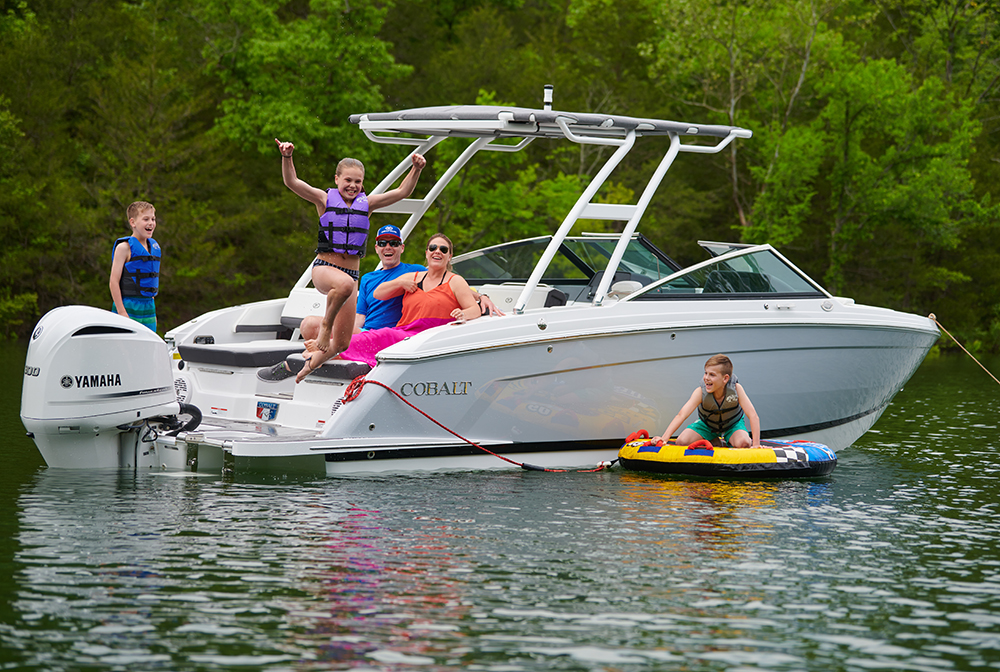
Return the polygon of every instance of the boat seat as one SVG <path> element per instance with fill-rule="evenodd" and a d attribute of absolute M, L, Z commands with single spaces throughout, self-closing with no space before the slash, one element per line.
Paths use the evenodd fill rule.
<path fill-rule="evenodd" d="M 359 376 L 364 375 L 371 371 L 372 367 L 365 363 L 347 360 L 331 359 L 323 363 L 318 370 L 311 372 L 308 377 L 313 377 L 337 380 L 350 381 Z M 285 360 L 287 368 L 297 375 L 305 365 L 305 360 L 301 353 L 301 347 L 296 354 L 289 355 Z"/>
<path fill-rule="evenodd" d="M 622 282 L 631 281 L 638 282 L 640 286 L 644 286 L 652 282 L 652 279 L 643 275 L 620 270 L 616 270 L 609 289 Z M 585 291 L 581 293 L 580 297 L 585 296 L 587 300 L 592 300 L 603 277 L 605 272 L 602 270 L 596 272 L 585 287 Z"/>
<path fill-rule="evenodd" d="M 485 284 L 475 288 L 482 294 L 486 294 L 501 311 L 508 312 L 512 311 L 518 298 L 525 286 L 525 282 L 505 282 L 501 284 Z M 566 305 L 566 294 L 560 290 L 545 284 L 539 283 L 529 298 L 526 307 L 528 309 Z"/>
<path fill-rule="evenodd" d="M 321 316 L 325 313 L 326 301 L 325 296 L 313 287 L 296 287 L 292 289 L 282 308 L 279 320 L 284 327 L 292 329 L 299 328 L 304 317 L 313 315 Z"/>
<path fill-rule="evenodd" d="M 610 288 L 608 294 L 609 298 L 615 298 L 620 299 L 642 288 L 642 283 L 635 280 L 625 280 L 614 283 Z"/>
<path fill-rule="evenodd" d="M 552 288 L 547 292 L 543 307 L 565 306 L 567 302 L 567 297 L 566 293 L 556 288 Z"/>
<path fill-rule="evenodd" d="M 189 363 L 211 364 L 221 366 L 258 368 L 273 365 L 285 360 L 290 354 L 303 352 L 304 346 L 302 342 L 268 340 L 270 341 L 254 341 L 243 343 L 215 344 L 183 344 L 178 346 L 178 350 L 183 360 Z"/>

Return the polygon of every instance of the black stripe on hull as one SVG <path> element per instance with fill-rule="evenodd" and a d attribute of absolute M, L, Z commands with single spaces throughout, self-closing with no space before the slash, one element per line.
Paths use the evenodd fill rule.
<path fill-rule="evenodd" d="M 761 431 L 761 439 L 780 439 L 832 428 L 847 424 L 881 411 L 888 406 L 888 401 L 879 406 L 869 410 L 845 418 L 807 425 L 773 430 Z"/>
<path fill-rule="evenodd" d="M 391 448 L 329 453 L 324 454 L 327 462 L 341 462 L 407 459 L 437 457 L 454 457 L 490 455 L 485 451 L 467 444 L 434 446 L 414 448 Z M 520 454 L 539 453 L 573 453 L 592 450 L 619 450 L 624 439 L 611 439 L 613 440 L 562 442 L 518 443 L 487 447 L 494 453 L 508 457 Z"/>

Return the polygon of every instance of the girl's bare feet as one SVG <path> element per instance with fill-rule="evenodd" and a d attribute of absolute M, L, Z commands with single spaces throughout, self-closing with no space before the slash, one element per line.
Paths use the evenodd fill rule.
<path fill-rule="evenodd" d="M 336 357 L 340 353 L 336 353 L 332 348 L 326 351 L 320 350 L 313 351 L 310 355 L 305 357 L 305 362 L 303 367 L 296 376 L 296 383 L 300 382 L 308 375 L 320 367 L 325 362 Z"/>
<path fill-rule="evenodd" d="M 304 342 L 305 348 L 303 352 L 303 356 L 307 356 L 310 354 L 321 350 L 316 343 L 316 339 L 309 339 Z"/>
<path fill-rule="evenodd" d="M 321 326 L 319 333 L 314 342 L 316 348 L 325 352 L 330 349 L 331 327 L 324 322 Z"/>

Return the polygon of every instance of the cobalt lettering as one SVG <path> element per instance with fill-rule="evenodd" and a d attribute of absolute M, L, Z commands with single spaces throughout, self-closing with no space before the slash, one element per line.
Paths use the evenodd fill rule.
<path fill-rule="evenodd" d="M 96 387 L 117 387 L 122 385 L 119 373 L 110 374 L 74 376 L 77 388 Z"/>
<path fill-rule="evenodd" d="M 466 381 L 464 382 L 430 382 L 404 383 L 400 388 L 400 392 L 402 396 L 414 396 L 467 395 L 472 382 Z"/>

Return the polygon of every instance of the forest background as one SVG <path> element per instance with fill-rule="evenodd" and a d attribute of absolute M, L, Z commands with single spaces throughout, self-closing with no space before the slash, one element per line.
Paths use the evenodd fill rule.
<path fill-rule="evenodd" d="M 405 155 L 401 147 L 373 145 L 347 119 L 353 113 L 475 102 L 540 107 L 543 84 L 554 84 L 555 108 L 743 126 L 755 134 L 717 155 L 681 156 L 647 213 L 641 231 L 682 264 L 702 260 L 696 239 L 772 243 L 836 295 L 922 314 L 932 313 L 972 349 L 1000 352 L 1000 214 L 1000 8 L 996 2 L 933 0 L 0 0 L 0 336 L 25 336 L 39 315 L 58 305 L 83 304 L 111 308 L 108 281 L 113 240 L 129 233 L 124 208 L 135 199 L 154 202 L 164 256 L 157 316 L 163 330 L 212 308 L 284 295 L 311 261 L 315 244 L 315 209 L 283 187 L 274 137 L 295 143 L 298 175 L 320 189 L 331 186 L 336 162 L 345 155 L 365 161 L 370 188 Z M 526 152 L 479 161 L 460 174 L 461 187 L 443 193 L 417 240 L 438 228 L 454 240 L 458 250 L 552 232 L 605 155 L 593 147 L 534 143 Z M 653 141 L 634 151 L 597 198 L 620 202 L 636 195 L 666 148 Z M 432 152 L 419 192 L 448 157 Z M 411 245 L 405 261 L 421 261 L 421 245 Z M 621 224 L 591 221 L 587 230 L 609 230 Z M 376 255 L 368 254 L 361 270 L 373 269 Z"/>

